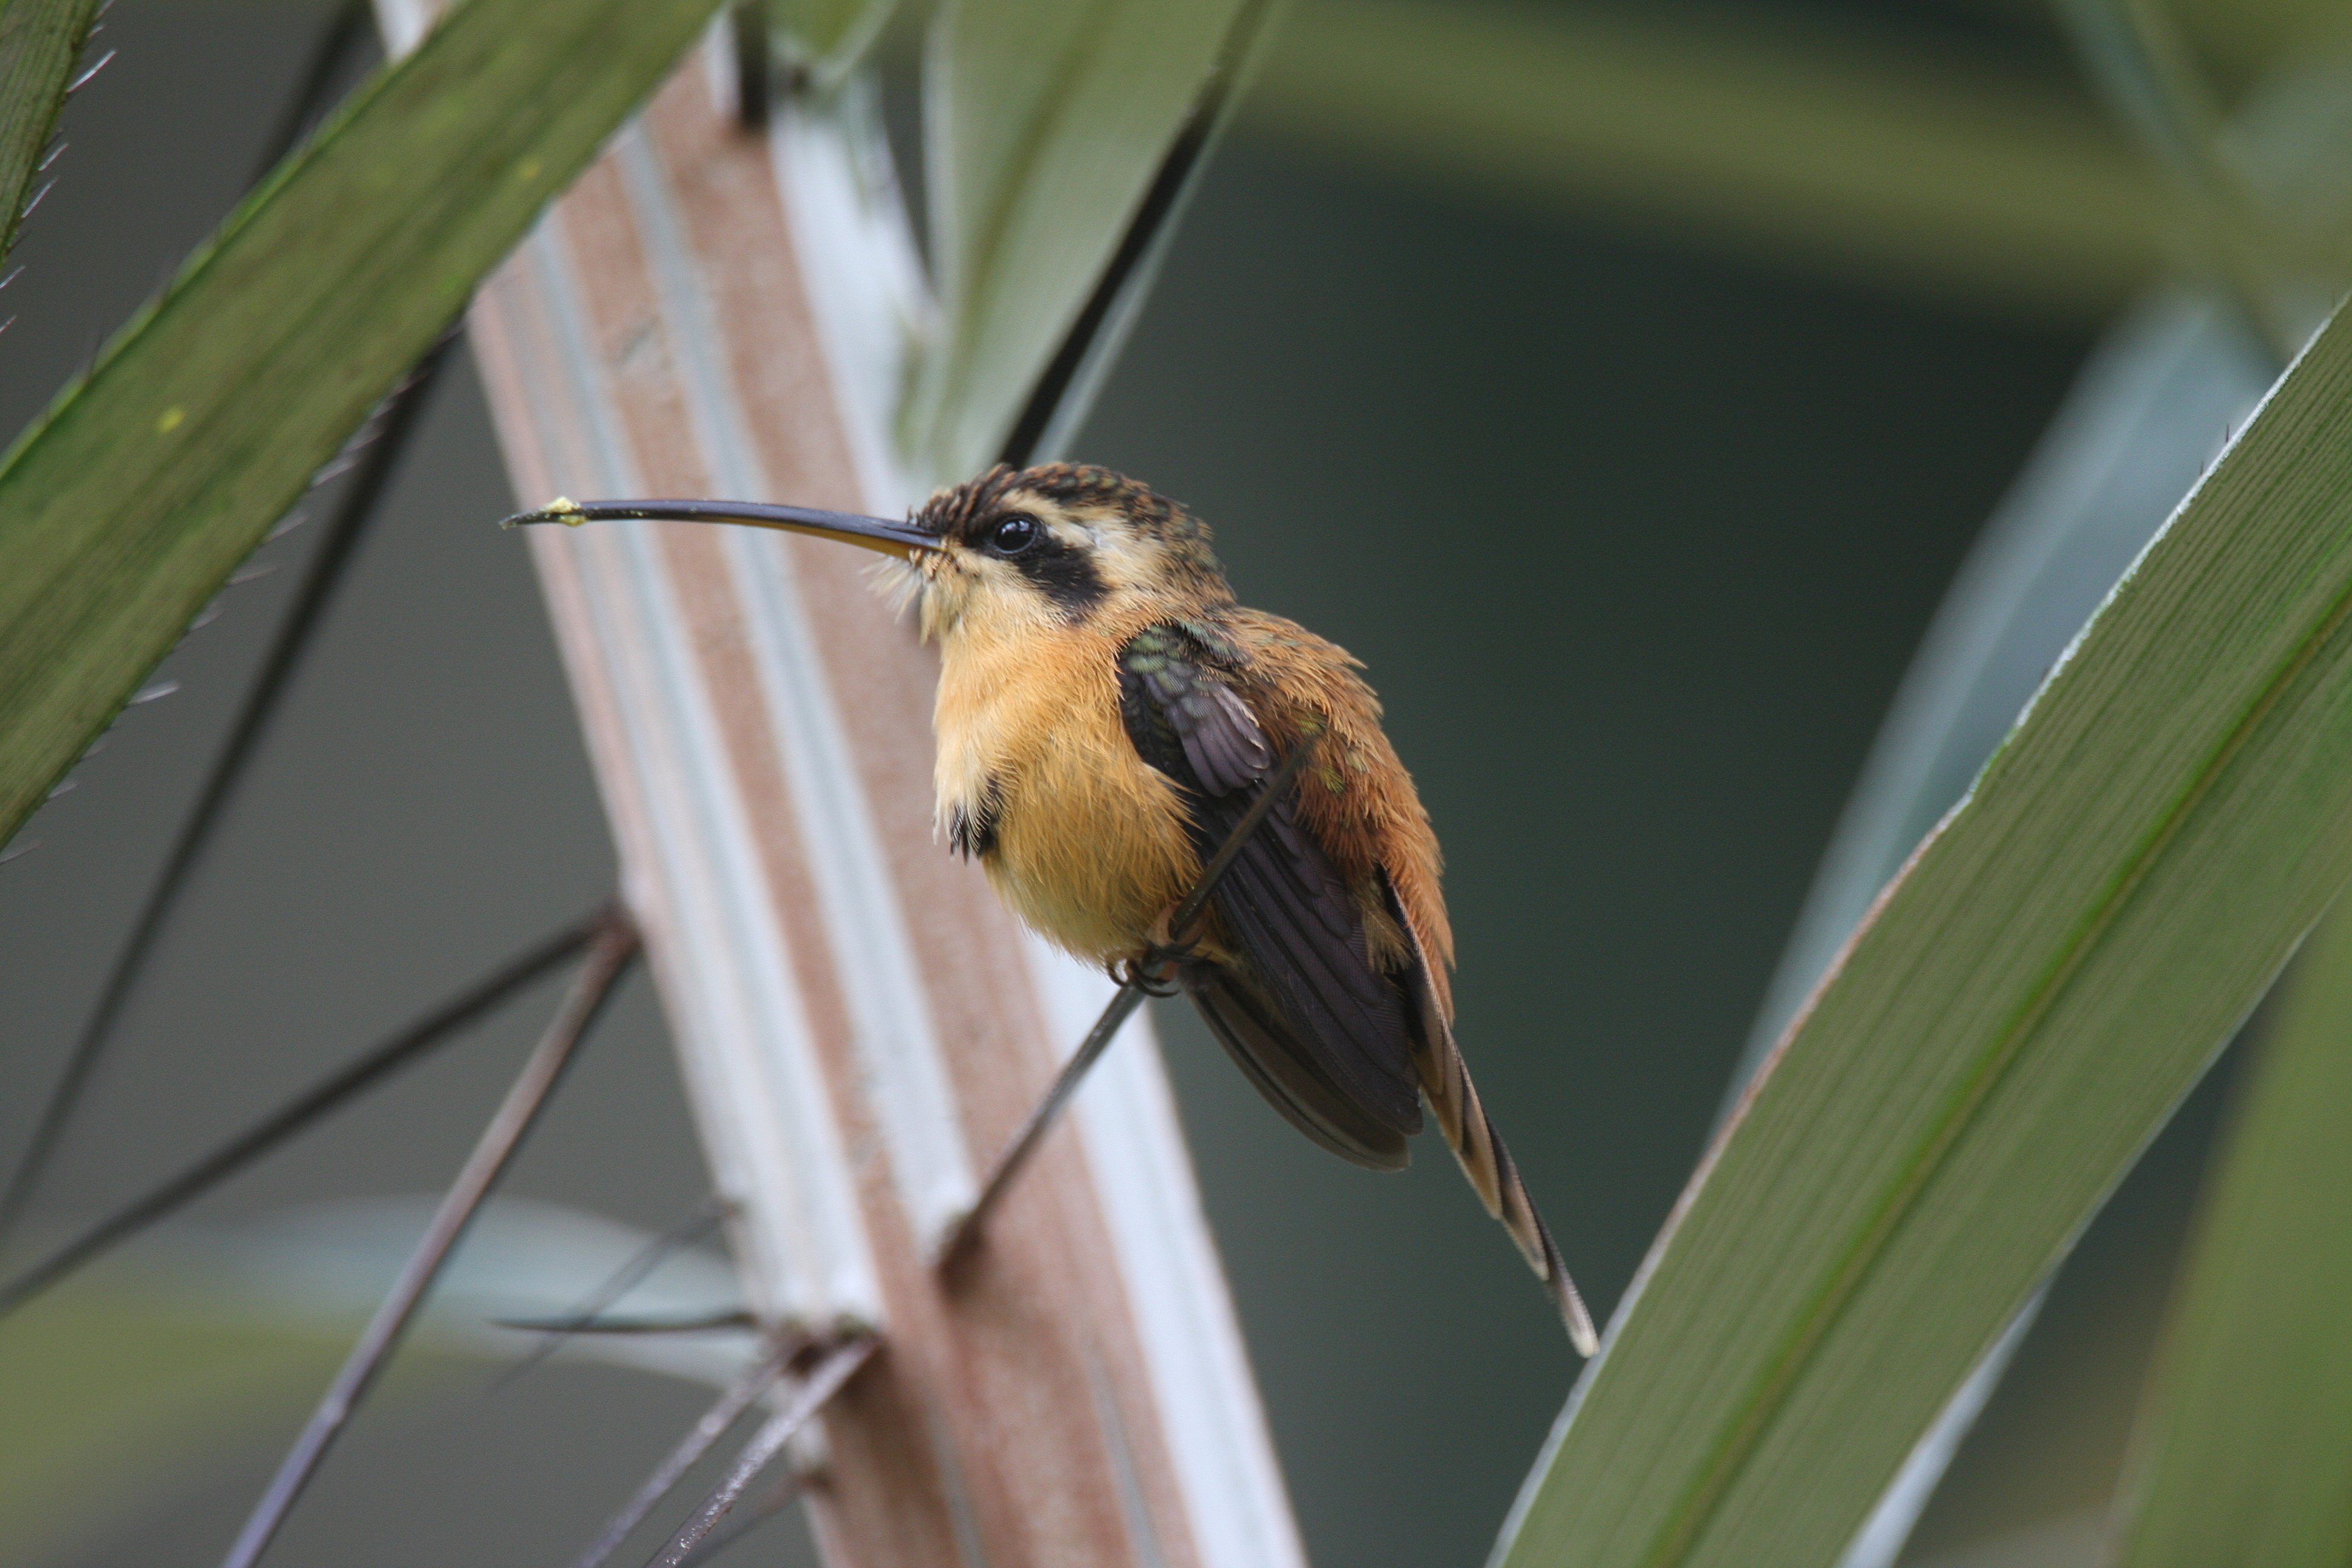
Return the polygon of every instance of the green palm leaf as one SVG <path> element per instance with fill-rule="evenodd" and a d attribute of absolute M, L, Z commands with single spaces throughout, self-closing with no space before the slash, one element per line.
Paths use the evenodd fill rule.
<path fill-rule="evenodd" d="M 304 150 L 288 161 L 0 461 L 0 840 L 15 830 L 374 405 L 464 308 L 475 287 L 674 61 L 714 8 L 709 0 L 471 0 L 403 62 L 383 73 Z"/>
<path fill-rule="evenodd" d="M 2352 333 L 2339 321 L 2314 344 L 2094 621 L 1958 811 L 1883 900 L 1695 1181 L 1522 1500 L 1501 1553 L 1509 1564 L 1662 1565 L 1833 1562 L 1918 1436 L 2169 1115 L 2352 869 Z"/>
<path fill-rule="evenodd" d="M 4 260 L 13 246 L 45 152 L 72 82 L 98 10 L 98 0 L 0 0 L 0 260 Z"/>
<path fill-rule="evenodd" d="M 2352 1087 L 2352 920 L 2340 910 L 2311 940 L 2226 1141 L 2135 1438 L 2118 1568 L 2259 1562 L 2267 1568 L 2318 1568 L 2352 1560 L 2352 1342 L 2344 1331 L 2344 1303 L 2352 1294 L 2352 1250 L 2341 1241 L 2346 1214 L 2352 1213 L 2352 1142 L 2345 1135 Z"/>
<path fill-rule="evenodd" d="M 1150 0 L 950 0 L 934 27 L 926 80 L 931 230 L 943 324 L 922 361 L 902 440 L 919 468 L 958 479 L 982 468 L 1001 451 L 1027 398 L 1080 317 L 1213 76 L 1237 76 L 1258 37 L 1269 0 L 1203 0 L 1179 5 Z"/>

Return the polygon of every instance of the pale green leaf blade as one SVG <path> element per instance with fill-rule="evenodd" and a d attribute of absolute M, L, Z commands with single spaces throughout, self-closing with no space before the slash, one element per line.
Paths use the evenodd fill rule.
<path fill-rule="evenodd" d="M 2346 1303 L 2352 1299 L 2352 1254 L 2345 1230 L 2352 1197 L 2352 910 L 2338 907 L 2308 942 L 2227 1137 L 2196 1230 L 2128 1459 L 2117 1568 L 2203 1568 L 2221 1563 L 2262 1563 L 2266 1568 L 2338 1568 L 2352 1558 L 2352 1336 L 2346 1333 Z"/>
<path fill-rule="evenodd" d="M 2243 425 L 2277 374 L 2229 301 L 2200 293 L 2167 289 L 2110 327 L 1955 575 L 1872 745 L 1727 1089 L 1726 1116 L 1909 852 L 1967 793 L 2051 667 L 2202 475 L 2212 432 Z M 2040 1291 L 1920 1439 L 1838 1568 L 1887 1568 L 1898 1559 L 1915 1525 L 2037 1315 Z"/>
<path fill-rule="evenodd" d="M 2103 609 L 1953 818 L 1923 850 L 1862 932 L 1694 1184 L 1516 1513 L 1505 1562 L 1587 1567 L 1833 1562 L 1915 1441 L 2201 1072 L 2352 868 L 2352 331 L 2338 321 L 2316 342 Z"/>
<path fill-rule="evenodd" d="M 1178 135 L 1216 72 L 1238 72 L 1266 0 L 949 0 L 934 26 L 927 70 L 926 112 L 932 245 L 943 320 L 938 340 L 927 347 L 901 437 L 914 466 L 937 477 L 961 478 L 985 466 L 1000 451 L 1026 398 L 1082 312 Z"/>
<path fill-rule="evenodd" d="M 462 310 L 476 285 L 678 57 L 714 8 L 711 0 L 470 0 L 275 174 L 0 461 L 0 841 L 13 832 L 367 413 Z"/>
<path fill-rule="evenodd" d="M 0 0 L 0 261 L 4 261 L 14 244 L 26 205 L 34 196 L 36 175 L 75 76 L 98 9 L 98 0 Z"/>

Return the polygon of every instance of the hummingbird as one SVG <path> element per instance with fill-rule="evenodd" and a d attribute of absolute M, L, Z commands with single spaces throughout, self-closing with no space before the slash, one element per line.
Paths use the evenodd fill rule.
<path fill-rule="evenodd" d="M 977 861 L 1003 901 L 1052 943 L 1133 984 L 1172 979 L 1245 1077 L 1297 1131 L 1337 1157 L 1379 1172 L 1402 1169 L 1427 1107 L 1472 1186 L 1547 1288 L 1580 1354 L 1597 1352 L 1595 1330 L 1554 1240 L 1474 1086 L 1454 1034 L 1453 938 L 1440 884 L 1442 854 L 1425 808 L 1381 726 L 1382 710 L 1355 658 L 1292 621 L 1237 603 L 1202 521 L 1145 484 L 1102 467 L 1055 462 L 1016 469 L 1003 465 L 933 494 L 904 521 L 805 508 L 715 500 L 559 501 L 510 523 L 635 518 L 746 524 L 814 534 L 881 552 L 883 591 L 913 605 L 920 633 L 942 656 L 934 714 L 936 830 L 952 852 Z M 1232 862 L 1192 930 L 1170 931 L 1169 919 L 1296 746 L 1316 748 Z"/>

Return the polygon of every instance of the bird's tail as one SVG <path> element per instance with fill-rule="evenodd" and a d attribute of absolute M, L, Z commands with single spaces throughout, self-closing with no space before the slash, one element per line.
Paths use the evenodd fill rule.
<path fill-rule="evenodd" d="M 1600 1342 L 1590 1312 L 1570 1277 L 1554 1239 L 1537 1209 L 1501 1137 L 1484 1109 L 1452 1032 L 1450 1005 L 1441 994 L 1443 977 L 1392 886 L 1388 890 L 1389 910 L 1406 939 L 1412 961 L 1404 978 L 1420 1020 L 1415 1064 L 1423 1096 L 1458 1163 L 1490 1214 L 1505 1226 L 1537 1276 L 1546 1283 L 1577 1352 L 1588 1359 L 1597 1353 Z"/>
<path fill-rule="evenodd" d="M 1416 1058 L 1423 1094 L 1453 1152 L 1489 1213 L 1506 1227 L 1536 1274 L 1547 1284 L 1578 1352 L 1589 1359 L 1600 1346 L 1591 1317 L 1570 1277 L 1554 1239 L 1530 1197 L 1508 1152 L 1481 1102 L 1450 1029 L 1433 1008 L 1425 1009 L 1425 1041 Z"/>

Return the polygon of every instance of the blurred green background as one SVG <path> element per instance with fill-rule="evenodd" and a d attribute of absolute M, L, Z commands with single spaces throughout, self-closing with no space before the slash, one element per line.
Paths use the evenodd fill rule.
<path fill-rule="evenodd" d="M 2045 12 L 1991 1 L 1594 8 L 1318 0 L 1293 11 L 1075 455 L 1141 475 L 1212 521 L 1239 594 L 1335 637 L 1364 659 L 1447 846 L 1465 1047 L 1596 1310 L 1621 1294 L 1699 1152 L 1839 812 L 1929 616 L 2105 327 L 2183 253 L 2158 175 L 2105 112 Z M 53 1230 L 121 1200 L 611 885 L 613 858 L 524 553 L 489 525 L 511 502 L 469 366 L 440 384 L 361 560 L 42 1202 Z M 1183 1011 L 1161 1011 L 1162 1038 L 1301 1525 L 1317 1563 L 1377 1568 L 1479 1562 L 1576 1370 L 1546 1305 L 1433 1143 L 1407 1175 L 1379 1179 L 1322 1158 L 1265 1110 Z M 235 201 L 325 21 L 316 5 L 116 0 L 100 43 L 116 55 L 68 110 L 64 153 L 0 302 L 0 426 L 17 429 Z M 695 1386 L 562 1360 L 490 1394 L 495 1369 L 422 1354 L 339 1451 L 279 1548 L 288 1562 L 485 1563 L 562 1560 L 701 1405 Z M 1905 1560 L 1942 1568 L 2088 1564 L 2184 1215 L 2227 1085 L 2201 1091 L 2094 1228 L 1924 1520 Z M 177 692 L 133 710 L 0 870 L 0 1149 L 23 1139 L 311 541 L 295 530 L 161 671 Z M 226 1427 L 157 1420 L 134 1463 L 100 1474 L 55 1466 L 65 1528 L 17 1545 L 46 1564 L 172 1563 L 216 1558 L 329 1363 L 320 1349 L 256 1382 Z M 604 1026 L 507 1190 L 657 1228 L 706 1188 L 656 1005 L 640 980 Z M 184 1239 L 320 1200 L 436 1190 L 456 1166 L 536 1021 L 528 1002 L 195 1210 Z M 2324 8 L 2274 1 L 2182 13 L 2225 93 Z M 79 1336 L 92 1366 L 194 1390 L 236 1356 L 216 1335 L 158 1356 L 135 1319 Z M 0 1449 L 38 1451 L 50 1436 L 11 1420 L 11 1393 L 75 1378 L 0 1322 Z M 740 1556 L 805 1561 L 799 1526 L 780 1522 Z"/>

